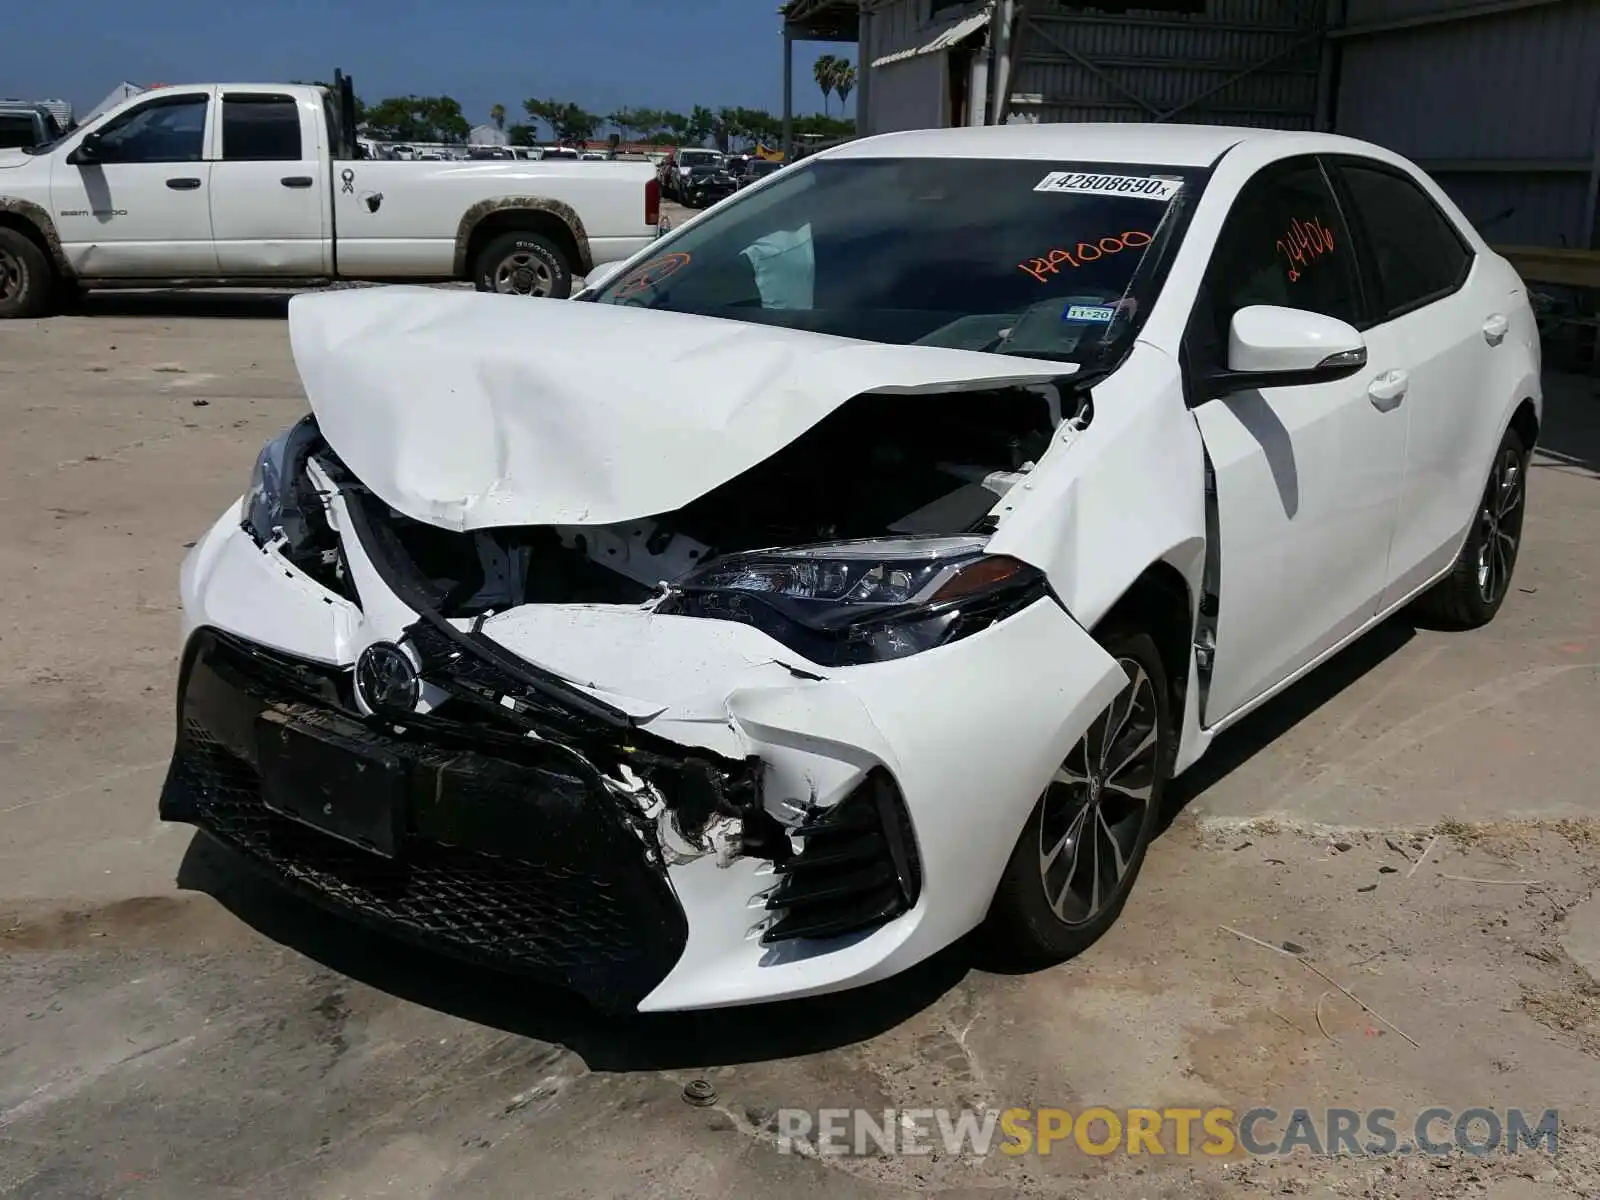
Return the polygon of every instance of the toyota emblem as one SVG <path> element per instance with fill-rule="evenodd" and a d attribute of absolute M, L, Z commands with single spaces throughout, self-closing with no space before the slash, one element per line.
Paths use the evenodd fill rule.
<path fill-rule="evenodd" d="M 415 666 L 410 658 L 399 646 L 385 642 L 376 642 L 364 649 L 357 660 L 355 675 L 355 687 L 362 702 L 374 712 L 394 714 L 414 714 L 420 694 L 420 680 Z"/>

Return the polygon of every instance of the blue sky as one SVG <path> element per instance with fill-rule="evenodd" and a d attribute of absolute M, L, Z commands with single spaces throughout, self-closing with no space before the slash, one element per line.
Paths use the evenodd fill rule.
<path fill-rule="evenodd" d="M 422 4 L 409 0 L 273 0 L 233 7 L 195 0 L 77 0 L 68 13 L 56 5 L 23 2 L 6 5 L 4 41 L 0 43 L 0 95 L 71 100 L 82 114 L 118 82 L 274 81 L 327 78 L 337 66 L 354 76 L 359 94 L 369 103 L 394 94 L 453 94 L 474 123 L 486 120 L 490 105 L 501 102 L 516 121 L 526 96 L 573 101 L 602 114 L 624 105 L 687 110 L 696 103 L 782 109 L 782 41 L 776 0 L 458 0 Z M 795 57 L 795 112 L 821 112 L 823 101 L 810 73 L 816 55 L 831 52 L 854 58 L 854 47 L 797 42 Z"/>

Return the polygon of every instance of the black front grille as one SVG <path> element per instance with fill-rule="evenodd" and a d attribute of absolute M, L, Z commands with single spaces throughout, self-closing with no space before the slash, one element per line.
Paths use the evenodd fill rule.
<path fill-rule="evenodd" d="M 547 750 L 494 745 L 489 753 L 437 737 L 400 736 L 338 710 L 326 688 L 297 686 L 330 674 L 202 630 L 185 659 L 178 745 L 162 799 L 162 816 L 197 824 L 301 894 L 395 934 L 470 960 L 536 975 L 584 994 L 606 1009 L 631 1008 L 666 975 L 682 952 L 687 932 L 683 913 L 650 849 L 613 799 L 574 760 L 546 759 Z M 386 858 L 315 830 L 265 807 L 255 753 L 256 719 L 264 711 L 380 748 L 406 762 L 405 828 L 396 857 Z M 285 676 L 284 666 L 304 667 Z"/>
<path fill-rule="evenodd" d="M 782 878 L 766 899 L 766 908 L 780 914 L 763 935 L 763 942 L 837 936 L 875 927 L 911 909 L 920 893 L 921 870 L 910 823 L 899 788 L 887 771 L 875 770 L 843 800 L 829 808 L 814 810 L 794 832 L 804 840 L 801 852 L 777 868 Z"/>

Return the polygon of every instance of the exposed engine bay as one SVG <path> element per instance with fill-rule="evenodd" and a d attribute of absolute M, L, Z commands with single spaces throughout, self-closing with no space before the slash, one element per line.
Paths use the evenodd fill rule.
<path fill-rule="evenodd" d="M 389 510 L 383 523 L 430 590 L 439 614 L 462 619 L 529 603 L 643 603 L 696 567 L 723 555 L 751 550 L 897 535 L 984 533 L 990 512 L 1043 454 L 1061 420 L 1083 420 L 1081 401 L 1055 384 L 932 395 L 855 397 L 780 452 L 675 512 L 612 525 L 499 527 L 465 534 L 439 528 Z"/>

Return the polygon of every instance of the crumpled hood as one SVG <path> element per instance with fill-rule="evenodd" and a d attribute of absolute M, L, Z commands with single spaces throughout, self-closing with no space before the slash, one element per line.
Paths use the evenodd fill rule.
<path fill-rule="evenodd" d="M 774 454 L 859 393 L 926 394 L 971 386 L 1045 381 L 1073 372 L 1073 365 L 944 348 L 884 345 L 769 326 L 587 302 L 552 301 L 413 287 L 389 287 L 297 296 L 289 308 L 290 340 L 306 393 L 325 437 L 350 470 L 390 506 L 416 519 L 454 530 L 530 524 L 608 524 L 676 510 Z"/>

